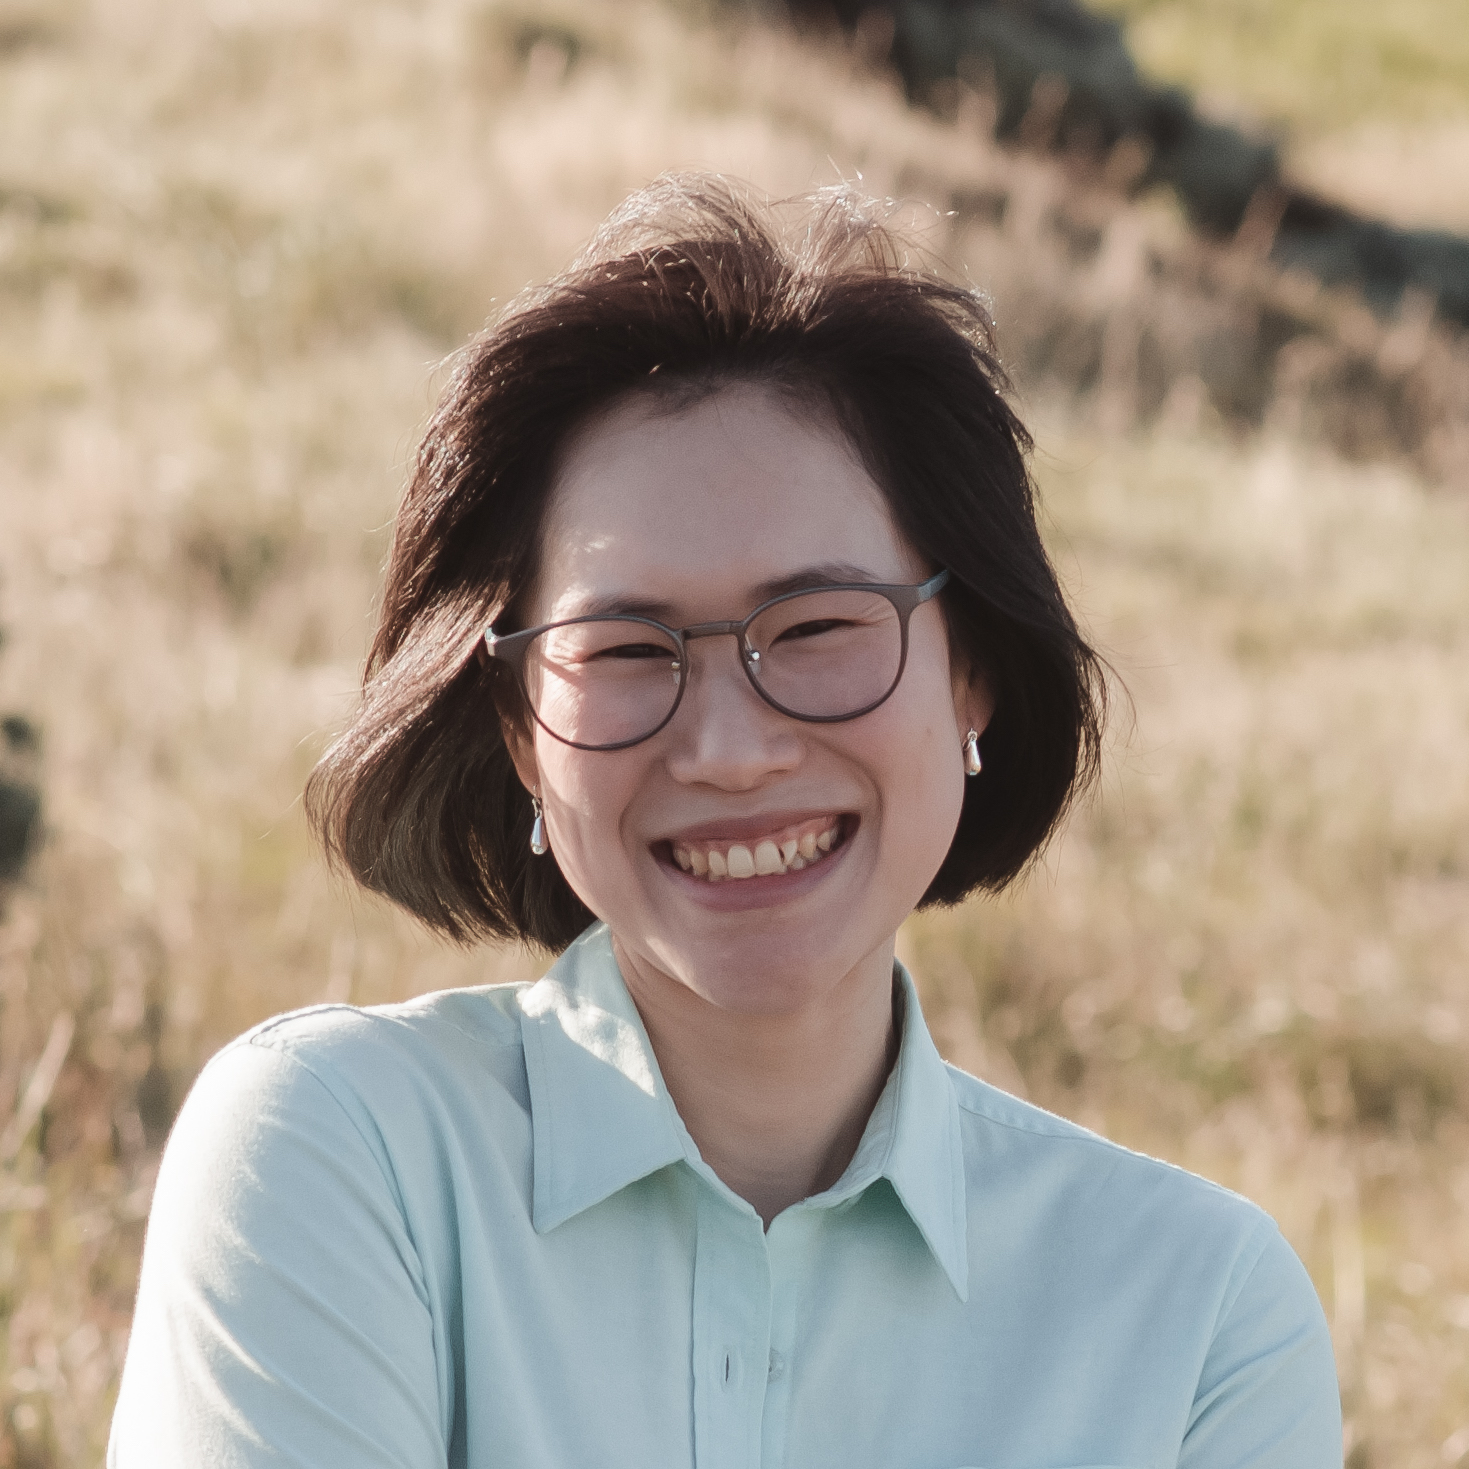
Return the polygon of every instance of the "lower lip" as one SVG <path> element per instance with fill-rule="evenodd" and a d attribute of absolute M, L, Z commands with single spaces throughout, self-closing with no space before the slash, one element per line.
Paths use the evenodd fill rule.
<path fill-rule="evenodd" d="M 799 871 L 740 879 L 727 878 L 716 882 L 685 872 L 668 858 L 658 858 L 659 865 L 697 901 L 710 910 L 721 912 L 735 912 L 775 906 L 801 897 L 808 893 L 839 865 L 851 846 L 857 831 L 852 818 L 843 817 L 843 840 L 823 858 Z"/>

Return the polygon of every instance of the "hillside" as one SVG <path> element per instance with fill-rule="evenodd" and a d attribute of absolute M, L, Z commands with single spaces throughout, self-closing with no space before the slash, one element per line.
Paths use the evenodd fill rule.
<path fill-rule="evenodd" d="M 1096 8 L 1124 20 L 1134 53 L 1150 73 L 1197 92 L 1208 111 L 1268 129 L 1282 139 L 1288 168 L 1300 181 L 1370 216 L 1380 216 L 1404 227 L 1437 227 L 1469 234 L 1469 27 L 1454 0 L 1416 0 L 1387 6 L 1365 0 L 1098 0 Z"/>

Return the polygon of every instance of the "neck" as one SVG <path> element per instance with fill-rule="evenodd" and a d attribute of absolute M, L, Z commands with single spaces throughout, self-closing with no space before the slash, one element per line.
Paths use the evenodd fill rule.
<path fill-rule="evenodd" d="M 753 1014 L 718 1008 L 680 980 L 630 961 L 618 945 L 618 959 L 672 1098 L 703 1159 L 728 1186 L 757 1210 L 766 1226 L 785 1208 L 833 1185 L 850 1162 L 897 1055 L 899 1033 L 892 981 L 892 950 L 890 945 L 868 959 L 818 1002 L 791 1014 Z"/>

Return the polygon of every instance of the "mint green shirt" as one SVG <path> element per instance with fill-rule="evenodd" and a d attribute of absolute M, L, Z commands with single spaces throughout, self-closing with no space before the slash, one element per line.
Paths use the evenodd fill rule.
<path fill-rule="evenodd" d="M 1341 1464 L 1339 1402 L 1328 1333 L 1310 1280 L 1270 1219 L 1245 1200 L 1180 1170 L 1125 1150 L 946 1066 L 934 1049 L 908 975 L 900 1055 L 850 1166 L 835 1187 L 786 1210 L 769 1227 L 704 1164 L 673 1106 L 602 926 L 592 928 L 536 984 L 460 990 L 375 1009 L 322 1006 L 264 1023 L 210 1061 L 182 1110 L 162 1162 L 108 1462 L 112 1469 L 307 1469 L 1016 1469 L 1324 1469 Z"/>

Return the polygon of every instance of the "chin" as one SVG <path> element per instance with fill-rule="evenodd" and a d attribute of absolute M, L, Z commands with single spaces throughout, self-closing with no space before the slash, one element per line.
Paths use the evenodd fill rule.
<path fill-rule="evenodd" d="M 870 941 L 854 936 L 850 925 L 807 921 L 771 922 L 768 915 L 750 914 L 750 921 L 701 940 L 682 933 L 676 940 L 648 945 L 658 966 L 716 1007 L 738 1013 L 779 1015 L 796 1013 L 818 998 L 831 992 L 873 950 L 880 946 L 886 935 L 872 935 Z"/>

